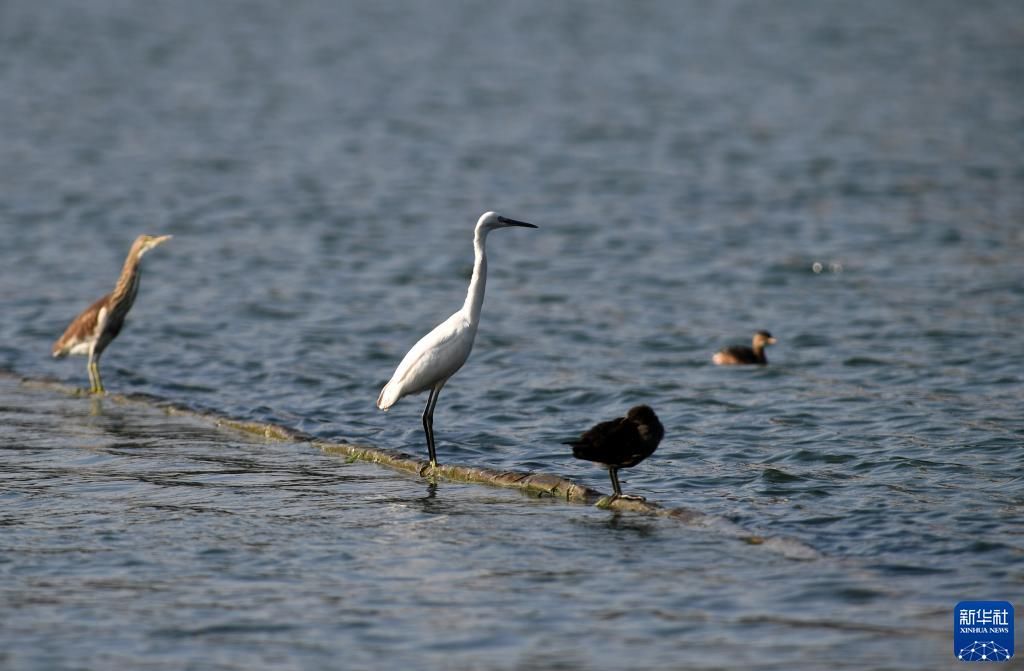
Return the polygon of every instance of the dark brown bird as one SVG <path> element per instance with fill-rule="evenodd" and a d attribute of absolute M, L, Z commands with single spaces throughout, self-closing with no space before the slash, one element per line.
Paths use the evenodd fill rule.
<path fill-rule="evenodd" d="M 648 405 L 639 405 L 630 409 L 626 416 L 599 423 L 581 435 L 580 439 L 564 443 L 573 446 L 573 457 L 603 464 L 609 471 L 615 498 L 622 498 L 644 500 L 643 496 L 623 496 L 617 474 L 618 468 L 627 468 L 635 466 L 654 453 L 664 435 L 664 428 L 653 410 Z"/>
<path fill-rule="evenodd" d="M 752 347 L 738 346 L 727 347 L 714 354 L 712 361 L 718 365 L 732 365 L 755 364 L 764 365 L 768 363 L 764 350 L 767 345 L 775 344 L 777 341 L 768 331 L 760 330 L 754 333 L 752 341 Z"/>
<path fill-rule="evenodd" d="M 90 381 L 90 392 L 100 394 L 104 392 L 99 370 L 99 360 L 104 350 L 121 331 L 125 318 L 135 299 L 138 290 L 141 259 L 146 252 L 170 239 L 170 235 L 158 236 L 140 235 L 133 243 L 113 291 L 94 302 L 69 325 L 62 336 L 53 346 L 52 353 L 56 359 L 70 355 L 88 355 L 88 369 Z"/>

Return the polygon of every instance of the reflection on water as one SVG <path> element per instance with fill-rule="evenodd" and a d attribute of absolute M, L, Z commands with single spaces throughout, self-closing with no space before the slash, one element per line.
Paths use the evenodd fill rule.
<path fill-rule="evenodd" d="M 8 473 L 3 492 L 8 561 L 0 563 L 17 638 L 9 639 L 9 654 L 23 666 L 47 668 L 65 659 L 60 649 L 42 643 L 59 624 L 66 644 L 97 661 L 119 644 L 118 663 L 132 667 L 152 658 L 147 649 L 165 639 L 179 641 L 164 661 L 167 668 L 214 653 L 231 655 L 230 667 L 248 663 L 253 646 L 314 665 L 329 663 L 341 645 L 360 665 L 384 655 L 401 663 L 443 665 L 452 654 L 482 659 L 498 653 L 520 659 L 561 654 L 572 667 L 592 668 L 641 644 L 661 663 L 700 663 L 692 648 L 709 635 L 746 650 L 737 660 L 750 665 L 763 653 L 799 668 L 808 645 L 793 638 L 790 651 L 775 649 L 777 629 L 825 631 L 833 646 L 861 649 L 864 630 L 875 634 L 869 647 L 887 645 L 884 629 L 911 615 L 935 624 L 946 615 L 913 607 L 865 619 L 880 601 L 930 586 L 941 572 L 822 559 L 808 564 L 719 533 L 723 527 L 688 526 L 674 520 L 612 513 L 480 486 L 430 482 L 324 454 L 306 444 L 246 443 L 198 419 L 169 416 L 145 405 L 64 397 L 0 377 L 0 437 Z M 776 618 L 776 602 L 790 609 L 828 607 L 828 619 Z M 746 603 L 753 585 L 772 605 Z M 936 634 L 923 625 L 916 636 L 924 642 Z M 587 641 L 585 646 L 564 646 L 564 640 Z M 69 634 L 64 617 L 76 618 Z M 886 575 L 901 575 L 898 588 Z"/>

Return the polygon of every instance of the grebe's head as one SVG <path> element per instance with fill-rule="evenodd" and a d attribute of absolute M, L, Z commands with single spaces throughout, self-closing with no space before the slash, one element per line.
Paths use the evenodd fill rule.
<path fill-rule="evenodd" d="M 753 340 L 754 347 L 763 347 L 767 345 L 775 344 L 777 341 L 768 331 L 760 330 L 754 333 Z"/>

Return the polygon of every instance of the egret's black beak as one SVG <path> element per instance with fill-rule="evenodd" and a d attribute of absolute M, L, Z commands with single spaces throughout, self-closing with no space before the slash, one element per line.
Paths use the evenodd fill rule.
<path fill-rule="evenodd" d="M 530 223 L 514 220 L 499 215 L 497 218 L 499 222 L 507 226 L 514 226 L 532 228 L 539 228 L 535 225 Z"/>

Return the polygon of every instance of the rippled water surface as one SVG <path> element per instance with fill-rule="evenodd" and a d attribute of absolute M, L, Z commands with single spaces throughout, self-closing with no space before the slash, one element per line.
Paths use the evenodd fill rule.
<path fill-rule="evenodd" d="M 156 396 L 199 409 L 420 454 L 422 397 L 406 398 L 386 415 L 373 407 L 379 389 L 417 338 L 461 305 L 472 264 L 472 224 L 489 208 L 541 227 L 498 231 L 488 239 L 490 273 L 480 332 L 470 362 L 443 390 L 435 419 L 442 461 L 559 473 L 607 491 L 605 471 L 572 459 L 560 441 L 641 401 L 657 409 L 668 435 L 652 459 L 622 475 L 626 490 L 815 548 L 822 558 L 804 562 L 676 521 L 617 514 L 476 486 L 427 481 L 323 453 L 310 445 L 253 441 L 200 419 L 109 399 L 98 402 L 0 378 L 0 666 L 7 668 L 941 668 L 953 665 L 950 614 L 959 599 L 1024 599 L 1024 5 L 1016 2 L 415 2 L 37 3 L 20 0 L 0 6 L 0 369 L 86 385 L 84 360 L 51 361 L 48 348 L 79 309 L 110 289 L 134 235 L 171 232 L 174 240 L 147 255 L 138 303 L 102 363 L 108 389 Z M 779 338 L 766 369 L 715 369 L 709 355 L 763 327 Z"/>

